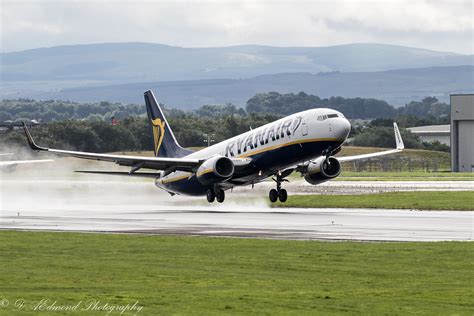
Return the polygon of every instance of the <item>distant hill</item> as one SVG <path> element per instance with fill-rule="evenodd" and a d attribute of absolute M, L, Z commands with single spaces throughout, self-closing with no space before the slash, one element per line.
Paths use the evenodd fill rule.
<path fill-rule="evenodd" d="M 167 105 L 183 109 L 195 108 L 205 104 L 223 104 L 229 102 L 239 106 L 245 106 L 248 99 L 259 93 L 273 91 L 284 93 L 297 93 L 301 91 L 319 96 L 323 98 L 334 96 L 374 98 L 384 100 L 395 106 L 400 106 L 412 100 L 420 100 L 427 95 L 436 96 L 441 102 L 449 102 L 449 93 L 459 93 L 474 92 L 474 66 L 454 66 L 452 67 L 437 67 L 383 71 L 379 72 L 359 72 L 314 74 L 306 73 L 288 73 L 259 76 L 247 79 L 224 79 L 202 80 L 147 82 L 113 85 L 72 88 L 46 92 L 23 92 L 19 95 L 10 95 L 11 98 L 24 97 L 39 99 L 55 99 L 85 102 L 108 100 L 107 101 L 130 103 L 143 103 L 143 92 L 148 89 L 153 89 L 160 101 Z"/>
<path fill-rule="evenodd" d="M 109 84 L 118 83 L 228 78 L 232 79 L 247 78 L 268 74 L 300 72 L 318 73 L 323 72 L 366 72 L 439 66 L 474 65 L 473 55 L 465 55 L 392 45 L 372 44 L 354 44 L 324 47 L 278 47 L 251 45 L 203 48 L 187 48 L 148 43 L 109 43 L 103 44 L 75 45 L 36 49 L 0 54 L 2 82 L 26 81 L 60 81 L 62 86 L 64 81 L 84 81 Z M 56 86 L 51 82 L 51 87 Z"/>

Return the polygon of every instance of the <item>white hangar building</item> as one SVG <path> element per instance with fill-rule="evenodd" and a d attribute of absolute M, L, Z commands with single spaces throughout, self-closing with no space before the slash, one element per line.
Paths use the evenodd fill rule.
<path fill-rule="evenodd" d="M 422 126 L 407 128 L 412 133 L 419 136 L 421 141 L 426 142 L 430 142 L 439 141 L 441 144 L 450 145 L 450 124 L 446 125 L 436 125 Z"/>

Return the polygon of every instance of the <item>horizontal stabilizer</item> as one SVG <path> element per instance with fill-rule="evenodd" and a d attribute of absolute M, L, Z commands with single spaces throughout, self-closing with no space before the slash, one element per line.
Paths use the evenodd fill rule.
<path fill-rule="evenodd" d="M 0 167 L 5 166 L 9 166 L 23 164 L 31 164 L 44 163 L 51 162 L 55 161 L 50 159 L 46 159 L 44 160 L 28 160 L 10 161 L 0 161 Z"/>

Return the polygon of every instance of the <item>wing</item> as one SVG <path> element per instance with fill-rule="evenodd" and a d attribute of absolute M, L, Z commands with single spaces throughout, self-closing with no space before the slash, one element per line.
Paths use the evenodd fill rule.
<path fill-rule="evenodd" d="M 146 172 L 134 173 L 125 172 L 113 171 L 74 171 L 77 173 L 91 174 L 102 175 L 109 175 L 128 176 L 132 176 L 146 178 L 151 178 L 155 179 L 161 175 L 157 173 Z"/>
<path fill-rule="evenodd" d="M 189 171 L 191 172 L 197 168 L 202 162 L 203 160 L 187 158 L 170 158 L 148 157 L 106 154 L 83 152 L 53 149 L 37 146 L 26 125 L 23 122 L 23 128 L 29 144 L 32 150 L 48 152 L 53 154 L 78 158 L 101 161 L 113 162 L 122 166 L 130 166 L 131 168 L 130 174 L 135 172 L 142 168 L 161 170 L 168 170 L 169 172 L 177 170 L 184 171 Z"/>
<path fill-rule="evenodd" d="M 55 160 L 47 159 L 45 160 L 29 160 L 11 161 L 1 161 L 0 163 L 0 167 L 17 165 L 20 164 L 24 164 L 41 163 L 52 162 Z"/>
<path fill-rule="evenodd" d="M 393 126 L 394 124 L 394 129 L 396 144 L 396 149 L 394 149 L 383 151 L 367 154 L 358 155 L 352 156 L 337 157 L 337 158 L 340 162 L 344 162 L 358 160 L 362 159 L 369 158 L 386 155 L 397 153 L 403 151 L 404 147 L 404 145 L 400 132 L 396 123 L 394 121 Z"/>

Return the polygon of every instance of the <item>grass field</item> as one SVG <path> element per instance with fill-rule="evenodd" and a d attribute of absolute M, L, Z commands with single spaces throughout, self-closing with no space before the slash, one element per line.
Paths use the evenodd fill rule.
<path fill-rule="evenodd" d="M 92 299 L 111 306 L 137 303 L 144 308 L 138 315 L 196 314 L 201 315 L 238 314 L 245 315 L 304 314 L 374 314 L 472 315 L 474 311 L 473 290 L 474 244 L 467 242 L 419 243 L 370 243 L 299 241 L 123 235 L 25 232 L 0 231 L 0 294 L 1 314 L 15 315 L 13 301 L 25 299 L 27 309 L 44 299 L 57 301 L 56 305 L 71 306 L 82 302 L 79 308 L 86 308 L 85 302 Z M 24 315 L 39 313 L 31 310 Z M 97 315 L 109 314 L 97 311 Z"/>
<path fill-rule="evenodd" d="M 343 171 L 339 177 L 333 180 L 338 181 L 474 181 L 474 173 L 463 173 L 441 172 L 425 172 L 421 171 L 411 172 L 359 172 Z"/>
<path fill-rule="evenodd" d="M 419 191 L 415 192 L 395 192 L 375 194 L 351 195 L 293 195 L 288 197 L 288 202 L 272 204 L 277 207 L 292 207 L 315 208 L 373 208 L 396 209 L 446 210 L 474 210 L 474 191 L 448 191 L 442 192 L 438 191 L 428 192 Z"/>

